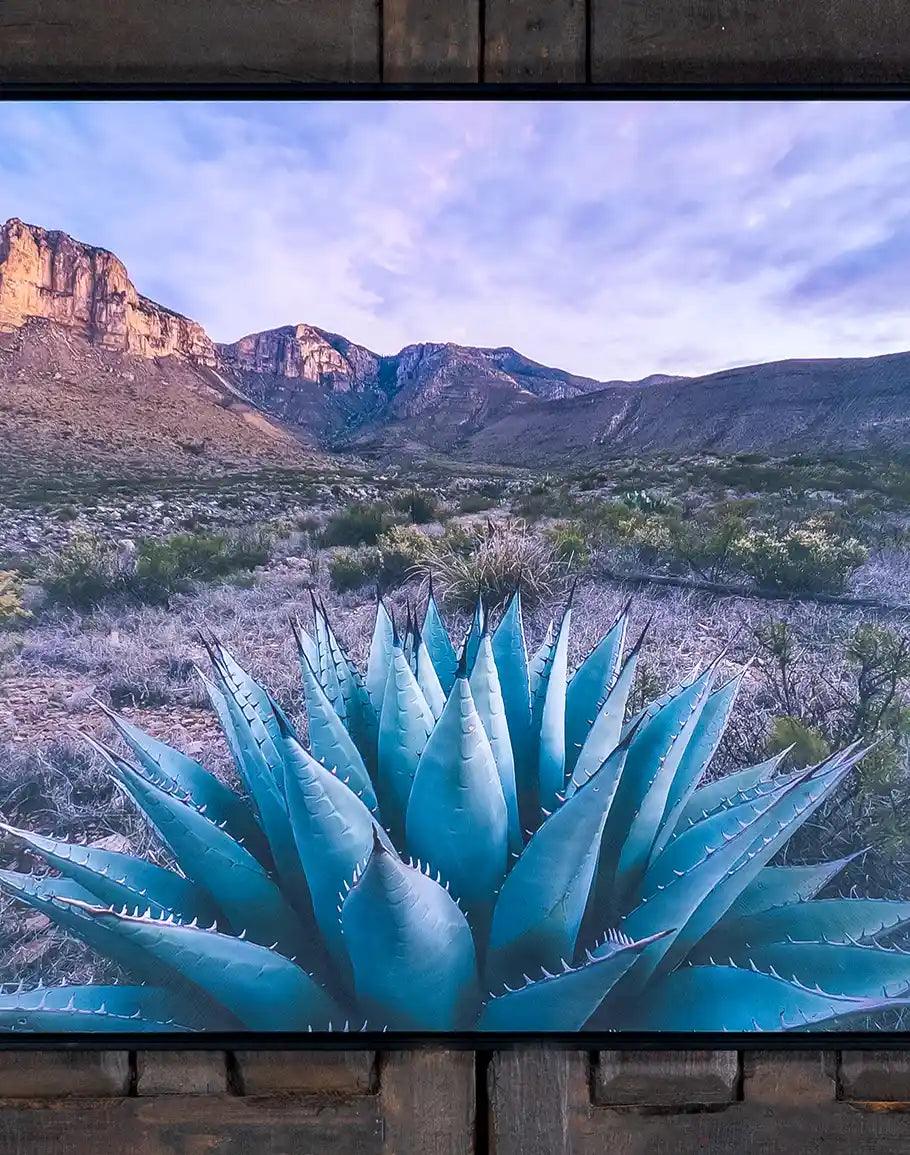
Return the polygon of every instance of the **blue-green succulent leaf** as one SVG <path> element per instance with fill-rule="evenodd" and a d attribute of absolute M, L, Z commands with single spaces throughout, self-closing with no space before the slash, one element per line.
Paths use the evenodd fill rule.
<path fill-rule="evenodd" d="M 195 919 L 208 924 L 222 915 L 207 890 L 175 872 L 123 853 L 68 843 L 0 823 L 0 829 L 61 873 L 89 891 L 104 903 L 147 909 L 155 916 L 174 914 L 184 921 Z"/>
<path fill-rule="evenodd" d="M 571 608 L 567 605 L 544 668 L 541 673 L 533 703 L 532 720 L 532 731 L 538 743 L 538 790 L 541 812 L 545 815 L 552 812 L 563 798 L 566 782 L 566 735 L 565 718 L 569 629 L 571 621 Z"/>
<path fill-rule="evenodd" d="M 269 947 L 208 929 L 140 915 L 123 915 L 106 908 L 73 900 L 66 900 L 99 923 L 174 970 L 228 1010 L 248 1029 L 267 1031 L 298 1031 L 346 1017 L 325 989 L 299 965 Z"/>
<path fill-rule="evenodd" d="M 619 675 L 628 622 L 627 606 L 620 614 L 614 624 L 576 670 L 569 681 L 566 693 L 566 773 L 570 776 L 591 728 Z"/>
<path fill-rule="evenodd" d="M 651 849 L 650 857 L 651 861 L 660 853 L 672 835 L 685 808 L 718 748 L 730 717 L 744 675 L 741 673 L 716 690 L 708 694 L 703 703 L 700 714 L 670 782 L 661 823 Z"/>
<path fill-rule="evenodd" d="M 721 809 L 728 808 L 752 797 L 752 792 L 771 781 L 779 768 L 788 751 L 783 751 L 758 764 L 727 775 L 696 789 L 680 812 L 673 833 L 677 834 Z"/>
<path fill-rule="evenodd" d="M 150 821 L 186 876 L 210 892 L 219 909 L 223 911 L 235 932 L 243 931 L 254 941 L 267 944 L 278 943 L 283 953 L 295 955 L 307 949 L 302 927 L 276 884 L 265 872 L 259 862 L 227 833 L 180 796 L 153 782 L 113 752 L 93 743 L 105 759 L 112 777 Z"/>
<path fill-rule="evenodd" d="M 598 711 L 584 743 L 577 755 L 572 773 L 566 788 L 566 797 L 570 796 L 596 772 L 620 742 L 628 699 L 634 682 L 640 648 L 644 634 L 624 662 L 615 683 Z"/>
<path fill-rule="evenodd" d="M 489 633 L 485 631 L 482 637 L 472 673 L 469 680 L 474 703 L 493 752 L 507 809 L 510 851 L 517 856 L 524 843 L 519 819 L 514 758 L 501 686 Z"/>
<path fill-rule="evenodd" d="M 477 933 L 486 926 L 496 893 L 506 872 L 508 853 L 508 817 L 496 762 L 475 706 L 464 670 L 464 661 L 445 708 L 423 751 L 414 777 L 406 817 L 406 848 L 413 857 L 431 864 L 450 885 L 454 894 L 460 899 Z"/>
<path fill-rule="evenodd" d="M 417 682 L 432 713 L 434 720 L 440 717 L 445 705 L 446 695 L 433 664 L 430 653 L 422 636 L 419 631 L 415 633 L 414 670 Z"/>
<path fill-rule="evenodd" d="M 0 992 L 0 1032 L 30 1033 L 97 1032 L 180 1032 L 212 1027 L 211 1019 L 200 1015 L 190 1002 L 160 987 L 122 984 L 47 987 Z M 235 1022 L 226 1018 L 224 1025 L 229 1029 Z"/>
<path fill-rule="evenodd" d="M 263 831 L 246 802 L 193 759 L 148 734 L 124 718 L 105 708 L 106 712 L 147 776 L 167 789 L 182 792 L 195 807 L 204 811 L 211 820 L 226 829 L 237 841 L 242 842 L 268 870 L 272 864 L 271 854 Z"/>
<path fill-rule="evenodd" d="M 352 967 L 355 993 L 362 1012 L 393 1028 L 421 1030 L 454 1030 L 472 1027 L 479 997 L 474 940 L 465 916 L 441 884 L 419 870 L 404 864 L 376 839 L 369 860 L 345 898 L 340 916 Z"/>
<path fill-rule="evenodd" d="M 790 904 L 720 924 L 698 943 L 691 957 L 692 962 L 704 962 L 714 958 L 721 962 L 731 958 L 738 962 L 750 955 L 751 948 L 782 942 L 870 943 L 880 937 L 905 930 L 910 923 L 910 903 L 890 900 L 834 897 Z"/>
<path fill-rule="evenodd" d="M 728 919 L 733 920 L 797 902 L 805 902 L 814 897 L 827 885 L 855 858 L 865 852 L 861 852 L 830 862 L 809 865 L 764 867 L 735 900 L 717 926 L 721 925 Z"/>
<path fill-rule="evenodd" d="M 311 755 L 337 775 L 361 798 L 370 810 L 376 810 L 377 798 L 364 762 L 350 734 L 323 690 L 315 673 L 304 660 L 302 671 L 307 710 L 309 742 Z"/>
<path fill-rule="evenodd" d="M 453 645 L 438 608 L 431 585 L 429 592 L 421 633 L 442 688 L 447 697 L 454 684 L 458 663 L 458 659 Z"/>
<path fill-rule="evenodd" d="M 400 842 L 403 836 L 406 811 L 413 781 L 419 761 L 435 724 L 434 716 L 400 646 L 395 645 L 380 718 L 378 772 L 377 782 L 383 818 L 394 839 Z"/>
<path fill-rule="evenodd" d="M 627 749 L 615 750 L 609 763 L 583 788 L 551 815 L 535 832 L 502 885 L 494 910 L 487 953 L 487 982 L 490 986 L 519 977 L 531 967 L 559 968 L 561 958 L 572 959 L 599 857 L 601 836 Z"/>
<path fill-rule="evenodd" d="M 852 1018 L 870 1016 L 894 1003 L 880 996 L 872 999 L 848 998 L 799 985 L 774 975 L 728 966 L 698 966 L 683 968 L 649 985 L 647 998 L 616 1006 L 614 1028 L 639 1031 L 704 1032 L 786 1031 L 810 1028 L 831 1029 Z"/>
<path fill-rule="evenodd" d="M 581 1029 L 651 940 L 635 942 L 615 932 L 609 934 L 598 958 L 588 955 L 585 963 L 573 969 L 567 962 L 560 963 L 560 972 L 553 974 L 542 969 L 539 978 L 527 980 L 524 986 L 491 997 L 483 1006 L 477 1028 L 483 1031 L 577 1031 Z"/>
<path fill-rule="evenodd" d="M 531 742 L 531 712 L 527 653 L 522 618 L 520 592 L 516 589 L 492 637 L 492 650 L 498 673 L 514 758 L 519 817 L 522 830 L 535 826 L 538 810 L 536 771 Z"/>
<path fill-rule="evenodd" d="M 339 896 L 372 847 L 375 819 L 364 803 L 342 781 L 309 755 L 297 741 L 289 737 L 285 741 L 286 778 L 290 820 L 311 896 L 314 915 L 325 945 L 338 965 L 347 968 L 347 953 L 342 936 L 339 912 Z"/>
<path fill-rule="evenodd" d="M 377 600 L 376 617 L 369 650 L 366 680 L 366 688 L 377 717 L 381 714 L 387 679 L 391 668 L 393 652 L 393 624 L 383 601 Z"/>
<path fill-rule="evenodd" d="M 801 941 L 762 943 L 736 952 L 743 960 L 743 965 L 753 967 L 764 973 L 771 973 L 794 982 L 835 992 L 848 997 L 871 998 L 906 996 L 910 990 L 910 954 L 903 950 L 889 949 L 872 944 Z"/>
<path fill-rule="evenodd" d="M 471 624 L 464 646 L 465 658 L 468 674 L 472 672 L 481 638 L 485 628 L 486 613 L 481 596 L 479 592 Z"/>

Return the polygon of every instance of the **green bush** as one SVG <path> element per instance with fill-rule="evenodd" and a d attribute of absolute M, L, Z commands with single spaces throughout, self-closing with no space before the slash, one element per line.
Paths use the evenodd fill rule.
<path fill-rule="evenodd" d="M 844 538 L 833 532 L 825 522 L 818 518 L 812 518 L 801 524 L 792 525 L 781 531 L 751 529 L 747 531 L 733 543 L 730 554 L 759 587 L 785 592 L 835 593 L 843 591 L 849 575 L 867 560 L 868 551 L 855 537 Z"/>
<path fill-rule="evenodd" d="M 166 600 L 171 594 L 187 590 L 194 581 L 211 581 L 239 571 L 247 571 L 265 564 L 269 559 L 271 548 L 271 536 L 262 530 L 236 533 L 184 533 L 161 539 L 144 539 L 138 546 L 134 571 L 126 577 L 128 591 L 145 601 Z"/>
<path fill-rule="evenodd" d="M 495 503 L 495 499 L 487 495 L 479 493 L 466 493 L 458 499 L 456 510 L 461 514 L 473 514 L 482 512 L 491 508 Z"/>
<path fill-rule="evenodd" d="M 327 546 L 348 546 L 373 545 L 380 534 L 394 523 L 395 518 L 390 508 L 381 503 L 349 505 L 329 518 L 322 531 L 321 542 Z"/>
<path fill-rule="evenodd" d="M 17 624 L 30 616 L 29 612 L 24 608 L 22 597 L 23 593 L 23 583 L 20 575 L 12 571 L 0 570 L 0 629 Z"/>
<path fill-rule="evenodd" d="M 551 527 L 544 535 L 552 546 L 558 560 L 566 564 L 573 564 L 579 568 L 585 566 L 590 558 L 590 536 L 585 526 L 577 522 L 564 522 Z"/>
<path fill-rule="evenodd" d="M 434 495 L 425 491 L 414 489 L 398 494 L 393 501 L 393 508 L 406 515 L 413 524 L 426 524 L 436 519 L 439 511 L 439 503 Z"/>
<path fill-rule="evenodd" d="M 106 597 L 124 588 L 124 576 L 118 563 L 118 555 L 114 547 L 93 535 L 85 533 L 76 535 L 56 553 L 45 559 L 38 569 L 38 576 L 51 602 L 83 609 L 95 606 Z"/>
<path fill-rule="evenodd" d="M 332 588 L 339 594 L 358 590 L 369 583 L 375 583 L 378 577 L 382 562 L 379 549 L 374 546 L 367 546 L 354 549 L 340 549 L 332 557 L 328 564 L 329 575 Z"/>
<path fill-rule="evenodd" d="M 768 754 L 773 755 L 791 747 L 789 758 L 795 768 L 801 768 L 816 764 L 828 756 L 832 750 L 830 744 L 818 730 L 806 724 L 797 718 L 788 716 L 781 716 L 773 719 L 771 730 L 768 740 Z"/>
<path fill-rule="evenodd" d="M 413 576 L 427 557 L 430 547 L 430 540 L 426 534 L 412 526 L 395 526 L 381 535 L 376 541 L 380 556 L 379 582 L 385 590 L 400 585 Z"/>

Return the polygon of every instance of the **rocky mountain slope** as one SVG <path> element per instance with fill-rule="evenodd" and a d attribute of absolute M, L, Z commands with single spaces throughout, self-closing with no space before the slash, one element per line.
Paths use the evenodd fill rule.
<path fill-rule="evenodd" d="M 362 453 L 450 454 L 457 458 L 520 465 L 592 464 L 616 454 L 659 452 L 824 451 L 871 447 L 892 450 L 910 445 L 910 354 L 864 359 L 794 361 L 754 366 L 691 379 L 655 375 L 638 382 L 592 380 L 536 363 L 510 348 L 480 348 L 446 344 L 414 344 L 393 355 L 380 355 L 339 335 L 303 323 L 248 335 L 231 344 L 214 344 L 200 325 L 139 295 L 115 255 L 15 219 L 0 228 L 0 464 L 119 460 L 162 469 L 252 468 L 312 460 L 312 449 L 351 450 Z"/>
<path fill-rule="evenodd" d="M 65 235 L 12 220 L 0 228 L 0 473 L 8 477 L 29 476 L 50 470 L 197 474 L 214 471 L 303 465 L 315 459 L 300 438 L 248 400 L 218 371 L 216 350 L 200 325 L 138 295 L 121 262 L 109 252 L 82 244 Z"/>

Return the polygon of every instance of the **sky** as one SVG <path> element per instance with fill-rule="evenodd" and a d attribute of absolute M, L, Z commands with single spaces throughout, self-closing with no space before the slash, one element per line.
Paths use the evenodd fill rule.
<path fill-rule="evenodd" d="M 789 357 L 858 356 L 910 349 L 910 102 L 628 102 L 330 102 L 0 103 L 0 221 L 16 216 L 111 250 L 124 261 L 138 291 L 201 322 L 216 341 L 299 321 L 317 325 L 385 354 L 421 340 L 514 347 L 533 359 L 602 380 L 666 373 L 692 374 Z"/>

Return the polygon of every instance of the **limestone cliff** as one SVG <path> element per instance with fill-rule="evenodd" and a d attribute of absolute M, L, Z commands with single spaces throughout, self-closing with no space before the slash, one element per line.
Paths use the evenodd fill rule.
<path fill-rule="evenodd" d="M 296 324 L 249 335 L 232 344 L 217 346 L 222 367 L 241 373 L 256 373 L 272 377 L 296 379 L 316 383 L 335 392 L 352 392 L 378 385 L 380 358 L 365 348 L 354 344 L 339 336 L 306 324 Z"/>
<path fill-rule="evenodd" d="M 0 227 L 0 331 L 16 330 L 33 318 L 44 319 L 76 331 L 96 346 L 149 358 L 177 355 L 211 367 L 217 362 L 214 346 L 200 325 L 153 302 L 137 293 L 122 262 L 108 251 L 81 243 L 64 233 L 26 224 L 15 218 Z"/>

